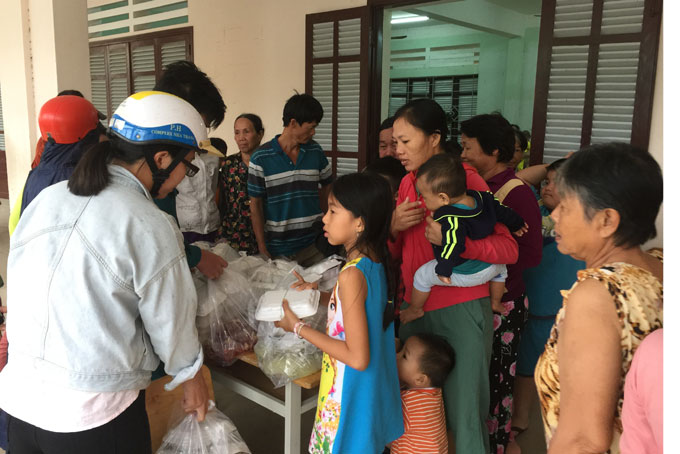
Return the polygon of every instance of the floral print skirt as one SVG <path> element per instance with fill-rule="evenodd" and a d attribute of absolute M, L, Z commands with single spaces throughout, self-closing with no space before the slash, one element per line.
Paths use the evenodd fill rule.
<path fill-rule="evenodd" d="M 528 301 L 525 294 L 513 300 L 502 302 L 506 309 L 506 315 L 499 314 L 494 312 L 494 335 L 491 361 L 489 370 L 490 386 L 490 406 L 487 424 L 489 430 L 491 454 L 504 454 L 505 450 L 510 439 L 514 381 L 520 340 L 520 334 L 526 323 L 528 312 Z"/>

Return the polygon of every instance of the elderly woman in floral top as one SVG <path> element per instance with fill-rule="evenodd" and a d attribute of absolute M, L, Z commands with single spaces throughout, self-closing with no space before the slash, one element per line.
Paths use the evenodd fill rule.
<path fill-rule="evenodd" d="M 260 144 L 264 134 L 264 129 L 260 117 L 250 113 L 244 113 L 237 117 L 234 124 L 234 136 L 240 153 L 227 156 L 219 168 L 219 206 L 221 218 L 221 223 L 218 234 L 218 238 L 226 239 L 229 245 L 236 250 L 245 252 L 249 255 L 257 254 L 258 249 L 250 218 L 250 203 L 247 191 L 248 167 L 251 155 Z"/>

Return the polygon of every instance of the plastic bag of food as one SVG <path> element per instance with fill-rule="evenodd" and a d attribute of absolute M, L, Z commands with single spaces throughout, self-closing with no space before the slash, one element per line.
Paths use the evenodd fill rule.
<path fill-rule="evenodd" d="M 190 414 L 185 417 L 166 434 L 161 445 L 156 454 L 251 454 L 251 452 L 241 437 L 232 421 L 215 407 L 215 403 L 211 401 L 204 421 L 199 423 L 194 414 Z"/>
<path fill-rule="evenodd" d="M 257 340 L 256 322 L 250 317 L 257 300 L 250 288 L 250 284 L 244 276 L 227 268 L 219 278 L 207 281 L 207 302 L 199 303 L 199 310 L 196 322 L 200 340 L 203 345 L 206 356 L 223 366 L 228 366 L 234 363 L 242 353 L 252 350 Z"/>
<path fill-rule="evenodd" d="M 320 370 L 323 352 L 310 343 L 303 339 L 299 339 L 294 333 L 290 333 L 274 326 L 273 322 L 260 322 L 258 329 L 258 341 L 254 348 L 258 361 L 258 366 L 272 382 L 275 388 L 283 386 L 290 381 L 312 374 Z M 303 319 L 313 328 L 324 332 L 326 323 L 327 311 L 326 306 L 320 306 L 314 316 Z"/>

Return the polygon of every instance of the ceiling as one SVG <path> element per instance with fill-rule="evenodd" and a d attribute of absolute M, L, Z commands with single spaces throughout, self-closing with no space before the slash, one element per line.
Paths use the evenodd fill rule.
<path fill-rule="evenodd" d="M 507 9 L 513 10 L 517 12 L 522 14 L 531 15 L 540 14 L 541 10 L 541 0 L 486 0 L 487 2 L 492 3 Z"/>

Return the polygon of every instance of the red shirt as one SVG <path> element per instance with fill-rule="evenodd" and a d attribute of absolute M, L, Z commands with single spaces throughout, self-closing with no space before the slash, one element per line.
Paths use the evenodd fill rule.
<path fill-rule="evenodd" d="M 429 261 L 434 259 L 434 254 L 432 246 L 425 237 L 425 230 L 427 222 L 424 218 L 421 223 L 410 228 L 400 233 L 394 242 L 387 242 L 393 259 L 401 259 L 401 274 L 405 292 L 403 297 L 408 301 L 412 292 L 414 275 L 419 267 Z M 466 251 L 460 255 L 464 258 L 481 260 L 488 263 L 505 264 L 515 263 L 518 258 L 518 245 L 506 227 L 497 223 L 493 234 L 481 240 L 466 240 Z M 488 283 L 473 287 L 455 287 L 433 286 L 424 307 L 425 312 L 468 301 L 489 296 L 489 288 Z M 424 201 L 415 188 L 416 175 L 415 171 L 409 173 L 402 179 L 399 190 L 397 204 L 401 203 L 408 197 L 410 201 L 420 200 L 424 207 Z M 474 168 L 466 163 L 462 163 L 467 173 L 467 189 L 483 191 L 490 189 Z M 431 212 L 427 211 L 426 216 L 430 216 Z"/>

